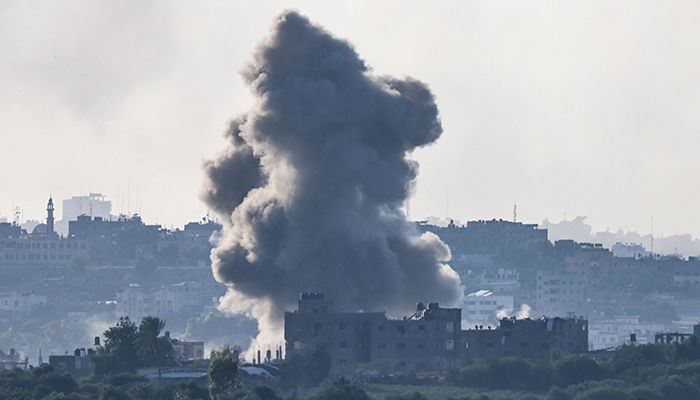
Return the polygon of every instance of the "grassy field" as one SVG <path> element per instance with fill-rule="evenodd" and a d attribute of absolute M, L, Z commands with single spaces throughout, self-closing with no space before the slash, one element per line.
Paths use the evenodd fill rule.
<path fill-rule="evenodd" d="M 546 398 L 546 393 L 535 394 L 531 392 L 523 392 L 502 390 L 498 391 L 479 390 L 479 389 L 444 386 L 423 386 L 401 385 L 372 384 L 360 386 L 374 400 L 383 400 L 388 395 L 409 395 L 415 392 L 419 392 L 430 400 L 445 400 L 451 397 L 452 399 L 468 398 L 472 400 L 477 400 L 486 399 L 485 396 L 490 400 L 542 400 Z"/>

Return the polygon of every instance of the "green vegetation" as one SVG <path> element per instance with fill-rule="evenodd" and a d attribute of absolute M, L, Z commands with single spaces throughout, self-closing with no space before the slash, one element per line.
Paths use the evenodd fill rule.
<path fill-rule="evenodd" d="M 209 392 L 212 399 L 216 400 L 234 391 L 238 386 L 238 360 L 234 359 L 233 355 L 228 347 L 224 347 L 221 351 L 212 350 L 210 357 L 210 365 L 208 369 L 208 377 L 210 381 L 210 385 Z"/>
<path fill-rule="evenodd" d="M 700 399 L 700 343 L 697 337 L 692 336 L 682 343 L 664 344 L 650 344 L 639 346 L 623 346 L 615 352 L 612 361 L 600 364 L 582 355 L 576 355 L 533 362 L 520 359 L 506 358 L 471 364 L 458 371 L 449 371 L 445 376 L 449 383 L 469 388 L 497 390 L 527 390 L 534 396 L 548 392 L 547 398 L 553 400 L 616 399 L 658 399 L 662 398 L 685 399 Z"/>
<path fill-rule="evenodd" d="M 157 366 L 160 375 L 162 366 L 173 364 L 173 349 L 169 337 L 159 336 L 165 325 L 165 321 L 155 317 L 145 317 L 137 329 L 135 324 L 127 317 L 122 317 L 117 325 L 104 332 L 105 340 L 105 345 L 94 355 L 90 359 L 94 366 L 93 374 L 100 378 L 110 374 L 129 373 L 134 373 L 137 367 Z"/>

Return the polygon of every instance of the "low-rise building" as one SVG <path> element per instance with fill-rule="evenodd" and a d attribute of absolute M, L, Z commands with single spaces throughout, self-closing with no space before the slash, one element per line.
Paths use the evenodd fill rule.
<path fill-rule="evenodd" d="M 588 321 L 580 317 L 570 316 L 565 318 L 542 318 L 537 320 L 527 319 L 503 318 L 495 329 L 483 329 L 483 327 L 462 331 L 461 338 L 463 345 L 462 354 L 464 363 L 473 360 L 506 357 L 515 357 L 532 359 L 543 358 L 548 358 L 552 349 L 556 349 L 564 355 L 588 350 Z"/>
<path fill-rule="evenodd" d="M 47 296 L 36 296 L 30 293 L 6 292 L 2 292 L 0 295 L 0 310 L 5 311 L 23 314 L 26 315 L 31 314 L 36 307 L 47 304 Z"/>
<path fill-rule="evenodd" d="M 182 307 L 201 310 L 205 307 L 218 304 L 218 299 L 225 294 L 226 289 L 225 285 L 212 280 L 211 282 L 183 282 L 175 284 L 169 286 L 169 290 L 173 292 L 178 293 L 182 296 L 181 301 Z"/>
<path fill-rule="evenodd" d="M 137 321 L 147 316 L 164 316 L 168 314 L 179 313 L 182 307 L 182 294 L 172 291 L 167 287 L 156 289 L 141 286 L 137 284 L 131 284 L 122 292 L 117 294 L 117 316 L 129 316 L 132 320 Z"/>
<path fill-rule="evenodd" d="M 613 320 L 601 321 L 591 323 L 589 331 L 589 350 L 596 350 L 617 347 L 623 344 L 630 342 L 630 334 L 634 334 L 637 343 L 640 344 L 654 343 L 654 334 L 665 331 L 665 325 L 656 323 L 639 323 L 639 316 L 615 316 Z"/>
<path fill-rule="evenodd" d="M 204 359 L 204 342 L 181 341 L 177 339 L 172 339 L 171 342 L 175 359 L 179 361 L 188 360 L 197 360 Z"/>
<path fill-rule="evenodd" d="M 67 372 L 75 377 L 87 376 L 92 373 L 93 366 L 88 357 L 94 351 L 91 349 L 76 349 L 73 355 L 49 355 L 49 363 L 57 373 L 62 374 Z"/>

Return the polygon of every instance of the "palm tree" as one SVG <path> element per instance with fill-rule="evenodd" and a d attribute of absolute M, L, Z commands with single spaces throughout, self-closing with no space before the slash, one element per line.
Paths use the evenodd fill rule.
<path fill-rule="evenodd" d="M 138 354 L 142 359 L 146 365 L 157 365 L 158 369 L 159 379 L 161 376 L 161 367 L 163 361 L 171 356 L 173 351 L 172 345 L 169 337 L 163 336 L 159 336 L 165 325 L 166 321 L 155 317 L 148 316 L 143 318 L 139 327 L 139 330 L 134 341 Z"/>

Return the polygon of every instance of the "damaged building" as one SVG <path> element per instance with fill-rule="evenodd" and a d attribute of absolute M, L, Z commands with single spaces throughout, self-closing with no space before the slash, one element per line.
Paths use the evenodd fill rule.
<path fill-rule="evenodd" d="M 523 319 L 507 318 L 501 319 L 499 325 L 494 330 L 490 327 L 476 326 L 471 329 L 462 331 L 461 337 L 463 344 L 462 358 L 466 361 L 480 359 L 486 359 L 504 357 L 514 357 L 531 359 L 548 358 L 552 349 L 556 349 L 563 355 L 588 351 L 588 321 L 582 317 L 571 315 L 565 318 L 542 318 L 535 320 L 528 318 Z"/>
<path fill-rule="evenodd" d="M 441 308 L 438 303 L 430 303 L 426 308 L 422 303 L 418 303 L 416 313 L 403 319 L 388 319 L 384 312 L 335 312 L 332 301 L 325 299 L 323 293 L 302 293 L 298 303 L 298 311 L 285 313 L 285 336 L 287 356 L 302 353 L 315 345 L 325 345 L 331 355 L 333 365 L 376 362 L 387 362 L 399 368 L 410 367 L 429 369 L 459 366 L 459 336 L 461 329 L 461 308 Z"/>
<path fill-rule="evenodd" d="M 322 293 L 302 293 L 298 302 L 298 311 L 285 313 L 285 336 L 287 357 L 303 353 L 317 345 L 325 346 L 331 355 L 333 366 L 350 364 L 384 362 L 398 368 L 415 368 L 420 370 L 459 367 L 473 360 L 503 357 L 548 358 L 552 349 L 557 349 L 564 355 L 588 350 L 588 321 L 580 317 L 527 319 L 504 318 L 496 328 L 477 326 L 473 329 L 461 330 L 462 317 L 460 308 L 441 308 L 438 303 L 418 303 L 415 314 L 401 319 L 388 319 L 384 312 L 336 312 L 332 301 L 325 298 Z"/>

